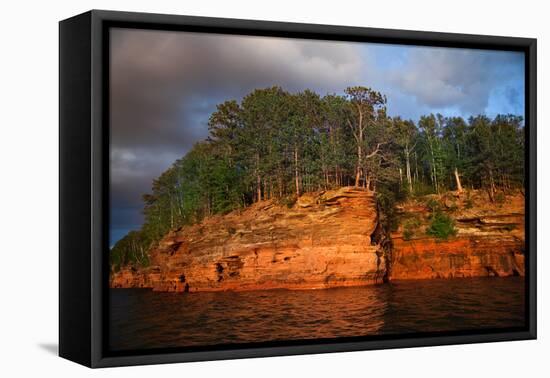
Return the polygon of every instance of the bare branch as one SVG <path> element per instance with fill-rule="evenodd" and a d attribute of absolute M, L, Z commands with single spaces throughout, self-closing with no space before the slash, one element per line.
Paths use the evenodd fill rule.
<path fill-rule="evenodd" d="M 365 157 L 367 159 L 376 156 L 380 151 L 380 147 L 388 143 L 386 142 L 382 143 L 378 143 L 375 150 L 369 154 Z"/>

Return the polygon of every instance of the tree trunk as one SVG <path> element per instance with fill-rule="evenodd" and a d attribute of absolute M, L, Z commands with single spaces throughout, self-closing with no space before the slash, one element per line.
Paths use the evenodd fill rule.
<path fill-rule="evenodd" d="M 256 168 L 257 192 L 257 202 L 260 202 L 262 199 L 261 178 L 260 171 L 259 167 L 260 165 L 260 157 L 258 152 L 256 155 Z"/>
<path fill-rule="evenodd" d="M 300 195 L 300 185 L 299 181 L 300 181 L 299 177 L 298 160 L 298 149 L 296 145 L 295 144 L 294 153 L 295 173 L 295 178 L 296 196 L 299 197 Z"/>
<path fill-rule="evenodd" d="M 487 190 L 489 197 L 489 198 L 492 204 L 494 201 L 494 194 L 491 189 L 492 188 L 488 188 Z"/>
<path fill-rule="evenodd" d="M 458 172 L 458 170 L 455 166 L 454 174 L 456 182 L 457 187 L 457 191 L 460 193 L 464 192 L 463 191 L 462 184 L 461 186 L 460 176 Z"/>
<path fill-rule="evenodd" d="M 410 162 L 410 152 L 407 145 L 405 153 L 406 161 L 406 175 L 408 183 L 409 189 L 409 193 L 412 193 L 413 190 L 412 185 L 411 167 Z"/>
<path fill-rule="evenodd" d="M 492 170 L 489 171 L 490 175 L 490 189 L 493 194 L 496 193 L 496 188 L 494 180 L 494 178 Z"/>
<path fill-rule="evenodd" d="M 361 171 L 362 153 L 362 149 L 360 144 L 358 144 L 357 161 L 356 171 L 355 182 L 355 186 L 358 187 L 359 187 L 361 175 Z"/>
<path fill-rule="evenodd" d="M 360 180 L 362 173 L 362 165 L 363 161 L 362 157 L 363 153 L 362 151 L 363 135 L 363 116 L 361 111 L 359 111 L 359 120 L 357 140 L 357 166 L 355 182 L 355 187 L 359 187 Z"/>
<path fill-rule="evenodd" d="M 174 226 L 174 214 L 173 209 L 172 196 L 170 196 L 170 224 L 171 230 Z"/>
<path fill-rule="evenodd" d="M 433 151 L 432 153 L 432 172 L 433 182 L 436 193 L 439 193 L 439 189 L 438 184 L 436 167 L 435 162 L 435 160 L 433 156 Z"/>
<path fill-rule="evenodd" d="M 431 168 L 432 182 L 436 193 L 439 193 L 439 189 L 437 177 L 437 173 L 435 157 L 434 150 L 433 142 L 428 137 L 428 142 L 430 153 L 432 169 Z"/>
<path fill-rule="evenodd" d="M 415 152 L 415 177 L 416 175 L 415 179 L 417 183 L 419 179 L 418 164 L 418 159 L 416 151 Z"/>
<path fill-rule="evenodd" d="M 435 165 L 434 164 L 434 176 L 436 192 L 439 194 L 439 187 L 438 182 L 437 173 Z M 435 164 L 435 162 L 433 163 Z"/>

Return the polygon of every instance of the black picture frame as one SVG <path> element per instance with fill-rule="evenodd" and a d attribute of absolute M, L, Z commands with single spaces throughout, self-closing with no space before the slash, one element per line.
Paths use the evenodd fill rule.
<path fill-rule="evenodd" d="M 536 339 L 536 84 L 536 39 L 396 30 L 212 18 L 93 10 L 62 21 L 59 25 L 59 128 L 60 184 L 59 266 L 59 356 L 90 367 L 101 367 L 257 357 L 456 344 Z M 109 175 L 108 29 L 113 26 L 162 30 L 172 30 L 330 40 L 356 41 L 414 45 L 521 51 L 525 53 L 525 108 L 526 154 L 525 158 L 526 190 L 526 327 L 507 330 L 486 330 L 474 333 L 455 332 L 444 334 L 419 334 L 411 336 L 388 336 L 278 343 L 267 343 L 210 349 L 178 350 L 170 349 L 139 353 L 110 353 L 106 345 L 106 330 L 108 275 Z"/>

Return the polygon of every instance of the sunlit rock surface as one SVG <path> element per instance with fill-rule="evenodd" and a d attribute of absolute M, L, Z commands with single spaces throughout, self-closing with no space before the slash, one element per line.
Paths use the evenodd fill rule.
<path fill-rule="evenodd" d="M 491 203 L 486 193 L 478 191 L 468 196 L 464 192 L 460 195 L 450 193 L 441 197 L 433 196 L 441 205 L 443 211 L 454 219 L 457 235 L 446 240 L 440 240 L 426 235 L 425 230 L 430 223 L 431 213 L 427 206 L 421 202 L 410 201 L 399 208 L 401 215 L 404 219 L 418 218 L 420 224 L 417 231 L 405 238 L 403 225 L 392 235 L 393 245 L 391 275 L 392 279 L 416 279 L 524 275 L 525 227 L 524 197 L 520 194 L 510 195 L 501 198 L 501 203 Z"/>
<path fill-rule="evenodd" d="M 126 269 L 114 275 L 111 281 L 111 287 L 149 287 L 161 291 L 189 291 L 246 290 L 281 288 L 296 289 L 312 289 L 373 284 L 382 281 L 385 271 L 384 256 L 377 246 L 371 242 L 371 236 L 377 225 L 377 213 L 373 192 L 348 187 L 337 190 L 302 195 L 290 208 L 270 201 L 262 201 L 242 211 L 236 211 L 226 215 L 209 218 L 196 225 L 182 228 L 169 233 L 151 253 L 151 267 L 133 271 Z"/>
<path fill-rule="evenodd" d="M 379 223 L 374 194 L 365 190 L 348 187 L 331 191 L 304 194 L 291 207 L 264 200 L 243 210 L 209 218 L 196 225 L 183 227 L 167 234 L 150 254 L 151 265 L 146 268 L 126 268 L 111 275 L 111 287 L 141 287 L 161 291 L 177 291 L 181 292 L 272 289 L 276 288 L 297 289 L 314 289 L 382 283 L 385 277 L 394 280 L 524 275 L 525 228 L 524 217 L 524 198 L 522 194 L 508 195 L 500 202 L 491 203 L 486 193 L 473 191 L 469 194 L 447 193 L 441 196 L 429 196 L 397 206 L 401 225 L 391 236 L 393 248 L 385 253 L 372 239 Z M 427 236 L 426 231 L 431 221 L 432 213 L 426 204 L 430 199 L 438 203 L 443 212 L 453 218 L 457 234 L 445 240 Z M 413 218 L 417 220 L 413 232 L 404 233 L 404 223 Z"/>

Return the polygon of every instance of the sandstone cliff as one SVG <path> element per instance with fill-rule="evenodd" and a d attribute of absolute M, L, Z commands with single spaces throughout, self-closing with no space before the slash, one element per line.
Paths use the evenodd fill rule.
<path fill-rule="evenodd" d="M 410 201 L 399 207 L 400 217 L 402 221 L 398 231 L 391 235 L 393 243 L 391 275 L 392 279 L 413 279 L 524 275 L 524 251 L 525 245 L 524 198 L 521 194 L 502 196 L 498 203 L 491 203 L 486 193 L 481 191 L 474 191 L 467 194 L 448 193 L 442 196 L 429 196 L 421 201 Z M 426 230 L 433 214 L 426 204 L 430 200 L 454 220 L 457 235 L 446 240 L 440 240 L 426 235 Z"/>
<path fill-rule="evenodd" d="M 162 291 L 189 291 L 246 290 L 279 288 L 306 289 L 373 284 L 382 281 L 385 273 L 384 253 L 370 241 L 377 224 L 377 212 L 373 193 L 365 190 L 352 188 L 342 188 L 338 190 L 303 195 L 290 208 L 271 201 L 260 202 L 240 212 L 236 211 L 226 215 L 209 218 L 197 225 L 184 227 L 169 233 L 151 253 L 151 266 L 145 269 L 125 269 L 112 276 L 111 287 L 148 287 Z"/>
<path fill-rule="evenodd" d="M 294 289 L 311 289 L 376 284 L 387 280 L 524 275 L 524 197 L 520 194 L 505 197 L 500 203 L 491 203 L 482 191 L 459 195 L 451 193 L 440 196 L 430 196 L 398 206 L 399 228 L 391 234 L 391 243 L 376 244 L 374 236 L 380 232 L 374 193 L 350 187 L 336 190 L 302 195 L 295 204 L 289 207 L 270 201 L 257 203 L 244 210 L 210 218 L 196 225 L 183 227 L 167 234 L 150 254 L 151 265 L 146 268 L 127 268 L 111 275 L 111 287 L 142 287 L 160 291 L 190 291 L 248 290 L 281 288 Z M 427 235 L 426 231 L 433 213 L 428 205 L 430 201 L 453 219 L 457 234 L 444 241 Z"/>

